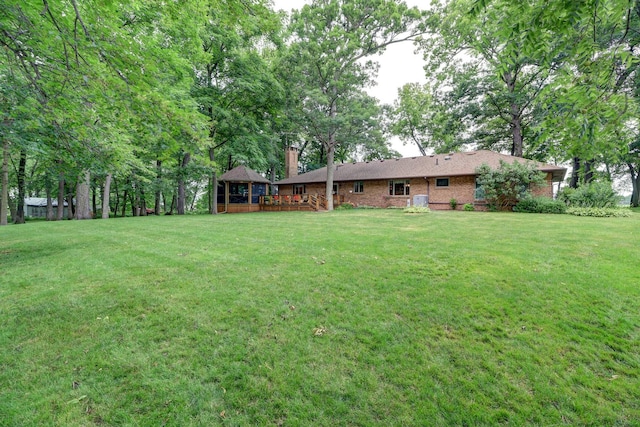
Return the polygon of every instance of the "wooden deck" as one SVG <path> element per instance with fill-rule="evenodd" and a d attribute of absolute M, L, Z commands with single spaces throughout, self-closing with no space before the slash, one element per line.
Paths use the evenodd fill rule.
<path fill-rule="evenodd" d="M 306 194 L 304 195 L 282 195 L 260 196 L 259 204 L 260 206 L 260 211 L 318 211 L 327 209 L 327 201 L 325 195 L 313 194 Z M 341 203 L 343 201 L 341 196 L 334 196 L 334 205 Z"/>

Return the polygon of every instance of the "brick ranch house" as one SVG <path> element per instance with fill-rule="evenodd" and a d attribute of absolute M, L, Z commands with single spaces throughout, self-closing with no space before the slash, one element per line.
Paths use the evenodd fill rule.
<path fill-rule="evenodd" d="M 546 176 L 547 186 L 534 190 L 535 195 L 553 196 L 553 183 L 563 182 L 567 168 L 537 162 L 484 150 L 364 162 L 336 164 L 334 174 L 334 200 L 350 203 L 356 206 L 393 207 L 405 207 L 409 204 L 427 205 L 432 209 L 450 209 L 450 199 L 456 199 L 459 210 L 466 204 L 473 204 L 475 208 L 481 210 L 486 208 L 486 203 L 476 183 L 476 167 L 486 164 L 494 169 L 499 167 L 501 160 L 508 163 L 519 162 L 533 162 Z M 288 149 L 285 158 L 286 178 L 275 183 L 281 196 L 294 195 L 325 194 L 326 182 L 326 167 L 297 175 L 297 149 Z"/>

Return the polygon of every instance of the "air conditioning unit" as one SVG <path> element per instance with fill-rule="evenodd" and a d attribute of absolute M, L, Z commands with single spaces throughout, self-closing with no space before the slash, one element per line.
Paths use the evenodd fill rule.
<path fill-rule="evenodd" d="M 413 200 L 413 205 L 417 207 L 428 207 L 428 195 L 414 195 Z"/>

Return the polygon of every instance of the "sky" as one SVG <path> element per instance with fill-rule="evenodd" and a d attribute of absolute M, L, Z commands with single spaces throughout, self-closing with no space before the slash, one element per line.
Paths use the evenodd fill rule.
<path fill-rule="evenodd" d="M 414 47 L 411 42 L 392 45 L 380 56 L 373 57 L 380 65 L 377 80 L 377 85 L 367 90 L 370 95 L 376 97 L 384 104 L 392 104 L 396 98 L 398 89 L 408 83 L 418 82 L 423 84 L 426 80 L 423 65 L 422 55 L 414 53 Z M 421 155 L 415 144 L 404 145 L 396 137 L 391 140 L 393 149 L 399 152 L 405 157 L 417 156 Z M 273 0 L 275 9 L 289 11 L 300 8 L 309 1 L 302 0 Z M 408 6 L 424 6 L 425 0 L 404 0 Z"/>

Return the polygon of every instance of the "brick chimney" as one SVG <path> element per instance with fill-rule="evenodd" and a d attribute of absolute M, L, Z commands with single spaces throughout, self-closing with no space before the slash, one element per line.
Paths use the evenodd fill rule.
<path fill-rule="evenodd" d="M 298 152 L 297 148 L 293 147 L 287 147 L 285 151 L 285 178 L 294 177 L 298 175 Z"/>

